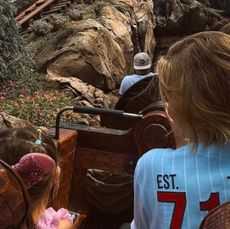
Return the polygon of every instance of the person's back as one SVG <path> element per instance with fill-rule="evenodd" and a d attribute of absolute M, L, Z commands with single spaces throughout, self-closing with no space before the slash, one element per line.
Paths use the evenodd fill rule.
<path fill-rule="evenodd" d="M 230 36 L 220 32 L 203 32 L 192 35 L 173 45 L 165 56 L 160 58 L 157 64 L 157 68 L 159 75 L 159 85 L 162 98 L 165 104 L 165 109 L 172 126 L 177 145 L 176 149 L 153 149 L 149 151 L 140 158 L 135 169 L 134 186 L 134 220 L 131 228 L 145 229 L 149 228 L 168 229 L 190 228 L 194 229 L 198 228 L 204 216 L 212 209 L 230 199 L 230 127 Z"/>
<path fill-rule="evenodd" d="M 135 202 L 142 200 L 142 205 L 136 205 L 136 216 L 147 220 L 139 221 L 138 219 L 136 224 L 137 228 L 156 228 L 160 229 L 175 228 L 193 229 L 198 228 L 203 217 L 212 209 L 220 204 L 225 202 L 230 199 L 230 167 L 230 143 L 223 145 L 214 144 L 205 147 L 201 144 L 198 145 L 198 149 L 195 156 L 191 145 L 184 145 L 175 150 L 171 149 L 154 149 L 145 154 L 139 162 L 136 168 L 136 185 L 135 189 L 136 193 L 135 198 Z M 144 213 L 142 208 L 144 204 Z"/>
<path fill-rule="evenodd" d="M 151 68 L 152 64 L 151 63 L 151 59 L 148 54 L 144 52 L 140 52 L 135 55 L 133 59 L 133 67 L 135 71 L 135 74 L 125 76 L 122 80 L 120 87 L 119 94 L 122 95 L 133 85 L 142 79 L 145 79 L 143 78 L 154 76 L 154 73 L 151 72 Z"/>

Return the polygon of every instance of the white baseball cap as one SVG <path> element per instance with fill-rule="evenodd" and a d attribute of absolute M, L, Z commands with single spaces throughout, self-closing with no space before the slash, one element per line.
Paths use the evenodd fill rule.
<path fill-rule="evenodd" d="M 152 64 L 151 65 L 151 60 L 150 56 L 146 53 L 145 52 L 141 52 L 139 53 L 138 53 L 134 56 L 133 61 L 133 65 L 135 70 L 143 70 L 148 69 L 150 68 Z"/>

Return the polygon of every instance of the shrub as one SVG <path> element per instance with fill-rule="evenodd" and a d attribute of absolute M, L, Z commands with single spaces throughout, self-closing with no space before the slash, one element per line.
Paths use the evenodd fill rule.
<path fill-rule="evenodd" d="M 33 95 L 21 94 L 17 99 L 11 100 L 6 100 L 2 93 L 0 96 L 1 107 L 1 111 L 3 111 L 11 115 L 27 121 L 28 122 L 34 125 L 40 126 L 51 127 L 55 125 L 55 118 L 58 111 L 65 106 L 69 106 L 73 105 L 72 100 L 63 92 L 57 91 L 55 90 L 49 91 L 42 92 L 37 92 Z M 81 119 L 80 114 L 74 114 L 71 112 L 64 112 L 62 121 L 69 123 Z"/>
<path fill-rule="evenodd" d="M 16 15 L 21 14 L 19 13 L 25 10 L 31 5 L 37 1 L 38 0 L 13 0 L 12 3 L 16 9 Z"/>
<path fill-rule="evenodd" d="M 82 18 L 82 12 L 80 10 L 76 9 L 72 9 L 67 12 L 67 16 L 72 20 L 81 20 Z"/>
<path fill-rule="evenodd" d="M 44 35 L 50 32 L 50 27 L 48 23 L 44 20 L 42 19 L 38 19 L 40 20 L 37 20 L 30 24 L 30 28 L 33 33 L 34 31 L 34 34 L 38 35 L 42 36 L 40 35 Z"/>
<path fill-rule="evenodd" d="M 63 28 L 63 26 L 64 26 L 67 21 L 68 23 L 68 17 L 58 14 L 52 14 L 50 17 L 50 24 L 52 25 L 52 29 L 53 31 L 57 31 L 59 29 Z"/>
<path fill-rule="evenodd" d="M 30 58 L 26 53 L 24 49 L 25 42 L 19 34 L 19 27 L 16 23 L 14 19 L 14 12 L 15 10 L 8 0 L 0 0 L 0 54 L 1 52 L 0 59 L 0 80 L 1 82 L 5 80 L 17 78 L 24 69 L 22 68 L 27 65 L 30 69 L 32 66 L 32 62 Z"/>

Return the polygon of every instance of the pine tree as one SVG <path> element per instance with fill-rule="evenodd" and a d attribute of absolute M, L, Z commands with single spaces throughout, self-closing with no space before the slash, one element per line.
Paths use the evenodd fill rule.
<path fill-rule="evenodd" d="M 14 18 L 14 10 L 15 10 L 9 0 L 0 0 L 0 81 L 8 79 L 16 78 L 19 74 L 27 65 L 30 61 L 29 60 L 23 49 L 25 42 L 22 38 L 19 33 L 19 28 Z"/>
<path fill-rule="evenodd" d="M 19 13 L 25 10 L 32 4 L 36 2 L 38 0 L 12 0 L 12 2 L 15 8 L 16 14 L 16 15 L 21 14 Z"/>

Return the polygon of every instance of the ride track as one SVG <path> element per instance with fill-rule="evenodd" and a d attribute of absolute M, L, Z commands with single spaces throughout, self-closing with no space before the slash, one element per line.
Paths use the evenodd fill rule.
<path fill-rule="evenodd" d="M 45 18 L 44 19 L 48 18 L 51 14 L 58 13 L 59 13 L 68 7 L 70 7 L 75 2 L 72 0 L 39 0 L 30 6 L 25 10 L 18 15 L 15 19 L 20 25 L 21 27 L 22 33 L 26 33 L 26 30 L 28 33 L 28 29 L 29 25 L 32 21 Z"/>

